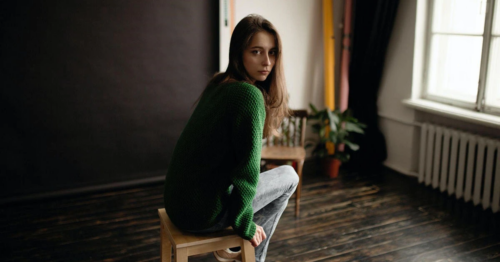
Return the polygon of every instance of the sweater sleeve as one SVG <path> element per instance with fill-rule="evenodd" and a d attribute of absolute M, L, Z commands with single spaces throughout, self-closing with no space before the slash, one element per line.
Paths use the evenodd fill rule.
<path fill-rule="evenodd" d="M 230 221 L 235 232 L 244 239 L 249 240 L 253 237 L 256 231 L 256 226 L 253 220 L 253 212 L 252 203 L 255 196 L 260 173 L 260 162 L 261 154 L 263 129 L 266 115 L 263 96 L 259 89 L 249 84 L 241 84 L 232 88 L 231 106 L 230 107 L 232 117 L 231 122 L 231 143 L 234 154 L 234 159 L 236 160 L 235 167 L 231 174 L 231 181 L 233 185 L 233 190 L 231 194 L 230 207 Z"/>

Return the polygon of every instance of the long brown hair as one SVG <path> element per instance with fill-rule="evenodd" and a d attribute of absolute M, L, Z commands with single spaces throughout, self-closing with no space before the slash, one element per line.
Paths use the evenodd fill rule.
<path fill-rule="evenodd" d="M 265 81 L 257 81 L 253 84 L 258 87 L 263 94 L 266 108 L 266 116 L 263 133 L 264 138 L 269 137 L 272 135 L 279 136 L 278 129 L 284 117 L 289 116 L 290 112 L 288 105 L 288 94 L 285 82 L 282 60 L 282 45 L 280 36 L 274 26 L 267 20 L 259 15 L 252 14 L 247 16 L 240 21 L 235 28 L 231 37 L 229 55 L 229 63 L 225 72 L 217 73 L 209 82 L 206 86 L 216 85 L 227 82 L 240 81 L 252 83 L 251 79 L 246 70 L 243 63 L 243 53 L 250 44 L 253 36 L 257 33 L 263 31 L 267 32 L 274 36 L 275 40 L 276 54 L 275 64 L 269 75 Z"/>

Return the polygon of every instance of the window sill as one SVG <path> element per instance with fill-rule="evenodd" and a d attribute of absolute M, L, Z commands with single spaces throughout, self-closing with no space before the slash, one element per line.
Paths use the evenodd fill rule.
<path fill-rule="evenodd" d="M 407 99 L 403 100 L 403 104 L 411 108 L 421 111 L 443 116 L 481 125 L 500 129 L 500 117 L 498 116 L 481 113 L 448 105 L 443 104 L 431 101 L 420 99 Z"/>

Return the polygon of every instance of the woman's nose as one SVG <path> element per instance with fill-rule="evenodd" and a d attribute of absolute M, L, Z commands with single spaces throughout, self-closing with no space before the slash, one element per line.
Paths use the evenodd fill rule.
<path fill-rule="evenodd" d="M 271 63 L 269 55 L 265 55 L 263 62 L 263 65 L 270 65 Z"/>

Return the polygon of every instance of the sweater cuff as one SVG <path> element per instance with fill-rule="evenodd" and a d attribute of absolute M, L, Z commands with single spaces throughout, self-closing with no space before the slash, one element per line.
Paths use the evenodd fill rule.
<path fill-rule="evenodd" d="M 256 232 L 256 224 L 252 222 L 250 225 L 250 227 L 247 233 L 248 234 L 246 234 L 242 236 L 241 237 L 246 240 L 251 240 L 254 236 Z"/>

